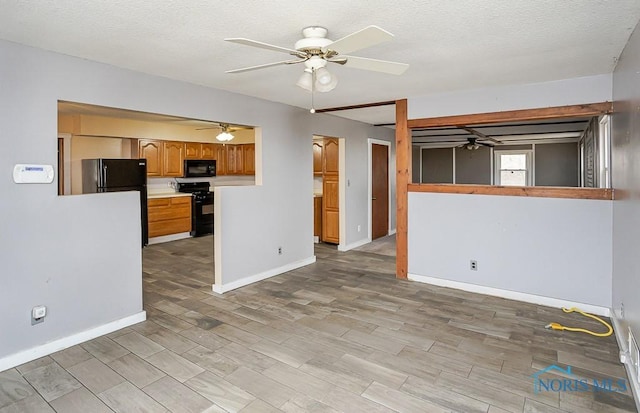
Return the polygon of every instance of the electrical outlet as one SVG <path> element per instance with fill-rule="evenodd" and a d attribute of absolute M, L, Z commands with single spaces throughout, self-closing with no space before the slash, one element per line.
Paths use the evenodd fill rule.
<path fill-rule="evenodd" d="M 475 260 L 470 260 L 470 269 L 474 271 L 477 271 L 478 267 L 477 261 Z"/>
<path fill-rule="evenodd" d="M 47 310 L 46 306 L 42 305 L 38 306 L 36 306 L 32 308 L 31 317 L 31 324 L 33 325 L 38 324 L 43 322 L 45 317 L 46 317 Z"/>
<path fill-rule="evenodd" d="M 619 315 L 622 320 L 624 317 L 624 303 L 621 302 L 620 307 Z"/>
<path fill-rule="evenodd" d="M 357 231 L 360 232 L 361 232 L 361 225 L 358 225 L 357 227 Z"/>
<path fill-rule="evenodd" d="M 282 247 L 280 247 L 282 246 L 278 247 L 278 255 L 282 255 Z"/>

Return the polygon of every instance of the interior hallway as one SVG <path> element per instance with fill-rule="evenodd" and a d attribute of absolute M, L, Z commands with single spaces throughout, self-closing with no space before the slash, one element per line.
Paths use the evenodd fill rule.
<path fill-rule="evenodd" d="M 219 296 L 211 292 L 212 236 L 150 246 L 144 250 L 144 303 L 148 321 L 0 373 L 0 412 L 129 412 L 136 411 L 161 412 L 302 412 L 507 412 L 635 412 L 635 405 L 629 392 L 546 392 L 535 394 L 531 375 L 551 364 L 572 365 L 575 377 L 588 379 L 625 378 L 614 337 L 602 338 L 543 329 L 549 321 L 599 328 L 593 323 L 576 321 L 577 315 L 564 315 L 560 310 L 394 279 L 395 257 L 366 251 L 339 252 L 322 244 L 316 246 L 317 263 Z M 563 379 L 551 372 L 544 377 Z"/>

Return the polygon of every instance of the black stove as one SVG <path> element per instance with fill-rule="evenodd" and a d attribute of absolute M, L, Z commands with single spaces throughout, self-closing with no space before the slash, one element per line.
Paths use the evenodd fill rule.
<path fill-rule="evenodd" d="M 187 193 L 191 193 L 193 198 L 192 207 L 192 226 L 191 235 L 196 237 L 214 233 L 214 195 L 210 190 L 210 183 L 205 181 L 203 182 L 179 182 L 177 188 L 178 192 Z"/>

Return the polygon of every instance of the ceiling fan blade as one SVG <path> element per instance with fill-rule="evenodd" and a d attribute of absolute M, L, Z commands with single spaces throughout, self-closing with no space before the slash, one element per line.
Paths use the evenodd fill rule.
<path fill-rule="evenodd" d="M 298 56 L 304 56 L 306 53 L 291 49 L 282 47 L 244 38 L 226 38 L 223 40 L 230 42 L 259 48 L 286 53 Z"/>
<path fill-rule="evenodd" d="M 482 133 L 475 130 L 476 129 L 469 128 L 465 126 L 457 126 L 457 128 L 464 130 L 483 139 L 489 140 L 496 143 L 500 144 L 504 143 L 503 142 L 489 136 L 485 135 Z"/>
<path fill-rule="evenodd" d="M 372 25 L 337 40 L 326 46 L 322 49 L 325 53 L 328 50 L 332 50 L 337 52 L 340 54 L 345 54 L 359 50 L 387 41 L 392 40 L 394 35 L 376 26 Z"/>
<path fill-rule="evenodd" d="M 336 60 L 346 58 L 344 66 L 356 69 L 360 69 L 385 73 L 390 74 L 399 75 L 405 72 L 409 68 L 408 64 L 361 57 L 340 55 Z M 335 63 L 341 63 L 339 60 Z"/>
<path fill-rule="evenodd" d="M 254 66 L 236 69 L 226 71 L 226 73 L 240 73 L 255 70 L 266 68 L 274 66 L 289 64 L 294 64 L 303 62 L 305 60 L 288 60 L 286 61 L 282 61 L 270 63 Z"/>

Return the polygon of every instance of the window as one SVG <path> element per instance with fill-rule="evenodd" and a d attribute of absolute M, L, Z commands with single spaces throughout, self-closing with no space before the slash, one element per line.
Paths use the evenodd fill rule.
<path fill-rule="evenodd" d="M 532 185 L 532 150 L 521 150 L 519 151 L 495 151 L 495 172 L 494 179 L 496 185 L 509 186 L 528 186 Z"/>
<path fill-rule="evenodd" d="M 610 145 L 611 147 L 609 115 L 603 115 L 600 120 L 598 142 L 598 152 L 599 160 L 598 158 L 599 173 L 598 186 L 601 188 L 611 188 L 610 155 Z"/>

